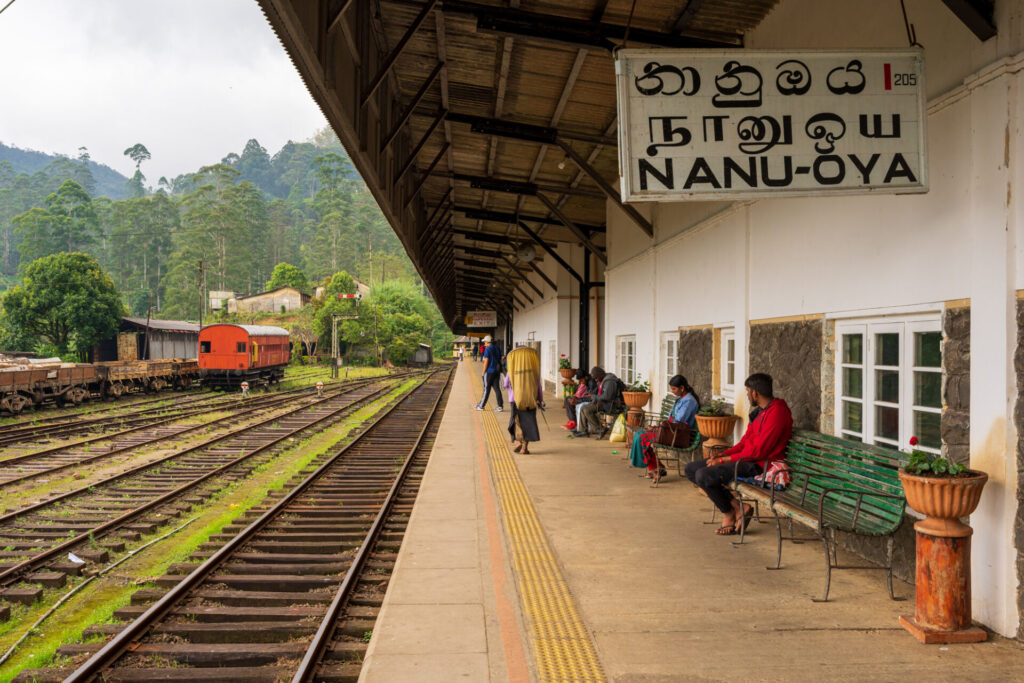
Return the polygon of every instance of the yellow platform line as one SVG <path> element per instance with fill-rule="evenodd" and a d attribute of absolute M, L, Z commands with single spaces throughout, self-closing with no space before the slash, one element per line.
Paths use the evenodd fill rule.
<path fill-rule="evenodd" d="M 501 505 L 503 521 L 510 544 L 517 584 L 527 617 L 541 682 L 602 682 L 606 679 L 589 633 L 585 626 L 550 546 L 508 447 L 507 433 L 503 430 L 493 412 L 489 410 L 481 412 L 492 477 Z M 482 382 L 477 372 L 472 372 L 474 392 L 478 401 L 482 390 Z"/>

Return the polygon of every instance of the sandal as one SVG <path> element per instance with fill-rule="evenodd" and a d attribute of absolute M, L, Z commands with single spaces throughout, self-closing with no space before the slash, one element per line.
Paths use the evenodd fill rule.
<path fill-rule="evenodd" d="M 715 531 L 716 535 L 734 535 L 739 533 L 735 525 L 723 526 L 718 527 Z"/>
<path fill-rule="evenodd" d="M 742 523 L 742 531 L 745 532 L 751 521 L 753 517 L 754 513 L 753 507 L 748 507 L 750 508 L 744 510 L 743 514 Z M 739 526 L 739 524 L 736 525 Z"/>
<path fill-rule="evenodd" d="M 519 453 L 523 450 L 523 445 L 521 444 L 517 444 L 513 450 L 515 453 Z"/>

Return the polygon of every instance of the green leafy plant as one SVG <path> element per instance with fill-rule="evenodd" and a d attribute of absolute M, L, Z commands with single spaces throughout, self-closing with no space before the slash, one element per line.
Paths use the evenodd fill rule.
<path fill-rule="evenodd" d="M 642 375 L 637 374 L 632 384 L 627 387 L 626 391 L 633 392 L 650 392 L 649 382 L 643 379 Z"/>
<path fill-rule="evenodd" d="M 954 477 L 959 476 L 966 472 L 967 468 L 959 463 L 951 462 L 946 459 L 912 447 L 909 460 L 903 469 L 908 473 L 917 475 L 943 477 Z M 910 446 L 915 446 L 919 443 L 919 439 L 915 436 L 910 438 Z"/>
<path fill-rule="evenodd" d="M 727 415 L 725 408 L 725 401 L 721 399 L 713 399 L 708 403 L 702 406 L 697 414 L 706 417 L 726 417 Z"/>
<path fill-rule="evenodd" d="M 559 370 L 569 369 L 573 369 L 571 363 L 568 357 L 564 354 L 562 354 L 559 360 Z"/>

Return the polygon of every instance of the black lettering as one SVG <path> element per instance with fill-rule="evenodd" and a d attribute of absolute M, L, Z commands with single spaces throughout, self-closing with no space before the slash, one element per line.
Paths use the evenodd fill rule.
<path fill-rule="evenodd" d="M 711 141 L 720 142 L 724 140 L 723 127 L 723 121 L 729 118 L 727 115 L 709 115 L 703 117 L 704 141 L 707 142 Z M 709 141 L 708 134 L 708 125 L 709 119 L 713 125 L 713 138 Z"/>
<path fill-rule="evenodd" d="M 882 114 L 876 114 L 872 115 L 870 129 L 868 123 L 868 115 L 862 113 L 859 117 L 859 127 L 861 135 L 866 138 L 899 138 L 901 134 L 900 114 L 891 114 L 891 128 L 889 133 L 883 132 Z"/>
<path fill-rule="evenodd" d="M 845 165 L 841 157 L 834 155 L 821 155 L 816 158 L 813 163 L 813 175 L 816 181 L 822 185 L 835 185 L 841 183 L 845 176 Z M 835 169 L 832 175 L 824 175 L 822 167 L 827 163 L 835 164 Z"/>
<path fill-rule="evenodd" d="M 784 166 L 783 170 L 784 172 L 782 178 L 772 178 L 769 172 L 769 156 L 760 156 L 761 168 L 761 177 L 762 181 L 766 187 L 787 187 L 792 183 L 793 177 L 792 158 L 789 156 L 782 157 Z"/>
<path fill-rule="evenodd" d="M 696 183 L 703 183 L 710 184 L 714 189 L 719 189 L 722 187 L 705 159 L 697 156 L 684 184 L 683 189 L 689 189 Z"/>
<path fill-rule="evenodd" d="M 645 159 L 639 159 L 638 164 L 640 184 L 640 190 L 648 190 L 648 181 L 647 176 L 650 174 L 667 189 L 674 189 L 674 177 L 673 160 L 670 158 L 664 159 L 665 167 L 664 173 L 658 170 L 651 162 Z"/>
<path fill-rule="evenodd" d="M 902 154 L 896 152 L 882 183 L 890 183 L 893 179 L 901 177 L 906 178 L 912 183 L 917 182 L 917 180 Z"/>
<path fill-rule="evenodd" d="M 743 65 L 733 60 L 726 63 L 723 68 L 723 73 L 715 78 L 715 84 L 719 93 L 712 98 L 712 104 L 718 108 L 749 107 L 760 107 L 762 102 L 762 78 L 760 72 L 754 67 Z"/>
<path fill-rule="evenodd" d="M 756 157 L 746 157 L 748 169 L 744 169 L 740 166 L 739 162 L 729 157 L 724 157 L 724 184 L 725 188 L 733 188 L 732 178 L 734 173 L 745 182 L 748 187 L 757 187 Z"/>
<path fill-rule="evenodd" d="M 880 154 L 874 153 L 869 159 L 866 165 L 854 154 L 847 155 L 853 164 L 861 174 L 863 179 L 864 184 L 870 184 L 870 175 L 875 165 L 880 157 Z"/>

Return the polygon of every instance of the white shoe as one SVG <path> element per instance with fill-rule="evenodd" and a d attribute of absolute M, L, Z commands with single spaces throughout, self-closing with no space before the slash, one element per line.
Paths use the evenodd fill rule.
<path fill-rule="evenodd" d="M 498 406 L 496 409 L 496 412 L 503 412 L 503 408 L 502 406 Z"/>
<path fill-rule="evenodd" d="M 478 411 L 483 411 L 484 409 L 484 407 L 480 405 L 473 405 L 474 409 Z"/>

